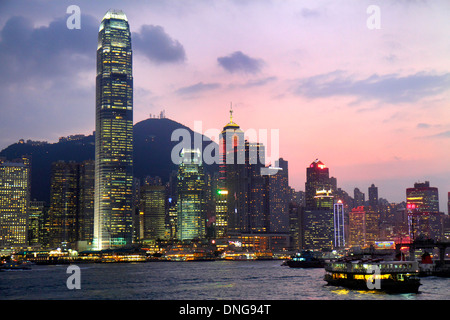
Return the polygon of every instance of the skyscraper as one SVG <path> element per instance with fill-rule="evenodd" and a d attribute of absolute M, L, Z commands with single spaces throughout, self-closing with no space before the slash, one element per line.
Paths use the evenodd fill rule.
<path fill-rule="evenodd" d="M 177 192 L 178 196 L 177 203 L 178 227 L 177 234 L 177 238 L 182 241 L 186 240 L 201 239 L 205 237 L 206 227 L 206 221 L 205 184 L 205 180 L 200 150 L 183 149 L 181 152 L 182 161 L 180 164 L 177 179 Z"/>
<path fill-rule="evenodd" d="M 0 162 L 0 247 L 14 247 L 18 248 L 27 246 L 28 218 L 28 211 L 30 191 L 30 174 L 29 167 L 26 161 L 22 162 Z"/>
<path fill-rule="evenodd" d="M 448 208 L 447 214 L 450 215 L 450 192 L 448 192 L 448 207 L 447 210 Z"/>
<path fill-rule="evenodd" d="M 78 231 L 79 233 L 78 240 L 86 242 L 86 245 L 91 245 L 93 241 L 94 217 L 94 201 L 95 179 L 95 162 L 92 160 L 86 160 L 80 164 L 79 179 L 79 210 L 78 223 L 79 227 Z"/>
<path fill-rule="evenodd" d="M 41 235 L 43 234 L 43 223 L 45 211 L 45 201 L 30 201 L 28 211 L 29 212 L 28 219 L 28 244 L 31 246 L 39 246 L 43 244 Z"/>
<path fill-rule="evenodd" d="M 346 242 L 345 239 L 345 226 L 344 219 L 345 221 L 344 214 L 344 205 L 342 200 L 338 200 L 338 201 L 334 203 L 334 246 L 337 248 L 342 248 L 344 247 Z"/>
<path fill-rule="evenodd" d="M 97 55 L 96 102 L 95 162 L 95 199 L 94 222 L 94 249 L 99 250 L 123 246 L 132 243 L 133 175 L 133 88 L 131 35 L 127 17 L 122 11 L 109 10 L 104 16 L 99 29 Z"/>
<path fill-rule="evenodd" d="M 279 169 L 277 173 L 273 175 L 268 175 L 267 178 L 269 181 L 268 189 L 269 197 L 270 231 L 271 232 L 278 232 L 285 233 L 289 231 L 289 204 L 290 196 L 289 192 L 288 167 L 288 162 L 281 157 L 276 163 L 277 170 Z"/>
<path fill-rule="evenodd" d="M 442 218 L 439 212 L 439 205 L 438 188 L 434 187 L 430 187 L 429 181 L 422 183 L 415 183 L 413 188 L 407 188 L 406 193 L 409 234 L 412 239 L 416 239 L 417 237 L 421 237 L 433 239 L 440 238 L 442 233 Z"/>
<path fill-rule="evenodd" d="M 147 240 L 150 239 L 156 240 L 165 238 L 165 216 L 166 210 L 165 206 L 166 196 L 166 188 L 162 184 L 161 179 L 156 179 L 152 180 L 147 180 L 144 186 L 141 187 L 140 198 L 141 196 L 141 210 L 143 214 L 143 238 Z"/>
<path fill-rule="evenodd" d="M 220 156 L 218 189 L 227 191 L 222 195 L 226 195 L 227 216 L 226 219 L 226 236 L 239 235 L 241 228 L 241 212 L 247 212 L 247 197 L 246 186 L 243 182 L 245 178 L 245 156 L 244 133 L 237 124 L 233 122 L 232 111 L 230 109 L 230 120 L 225 126 L 220 134 L 219 149 Z"/>
<path fill-rule="evenodd" d="M 332 189 L 328 190 L 318 190 L 314 198 L 315 207 L 311 208 L 306 207 L 302 212 L 303 234 L 303 246 L 307 249 L 322 249 L 326 248 L 329 249 L 333 248 L 335 244 L 334 213 L 334 197 L 332 194 Z"/>
<path fill-rule="evenodd" d="M 329 169 L 318 159 L 314 160 L 307 169 L 306 175 L 305 192 L 305 208 L 316 208 L 316 202 L 315 198 L 317 190 L 332 190 L 332 184 L 329 175 Z"/>
<path fill-rule="evenodd" d="M 55 248 L 59 247 L 64 248 L 75 248 L 75 243 L 78 239 L 78 219 L 79 197 L 79 163 L 59 161 L 52 164 L 51 170 L 50 203 L 49 215 L 50 229 L 50 247 Z"/>
<path fill-rule="evenodd" d="M 362 206 L 364 206 L 365 202 L 365 194 L 362 192 L 361 192 L 359 188 L 355 188 L 354 191 L 354 202 L 353 207 L 356 208 Z"/>
<path fill-rule="evenodd" d="M 378 188 L 373 184 L 368 188 L 369 204 L 372 208 L 377 209 L 378 207 Z"/>
<path fill-rule="evenodd" d="M 375 241 L 379 239 L 379 229 L 380 217 L 379 213 L 375 211 L 372 207 L 368 206 L 360 206 L 356 208 L 353 208 L 350 213 L 349 220 L 349 245 L 354 246 L 368 247 L 375 244 Z"/>

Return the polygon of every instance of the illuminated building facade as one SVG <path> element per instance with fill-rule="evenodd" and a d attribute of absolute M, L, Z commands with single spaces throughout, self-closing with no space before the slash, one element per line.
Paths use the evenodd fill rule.
<path fill-rule="evenodd" d="M 79 175 L 79 204 L 78 223 L 79 227 L 78 231 L 79 235 L 78 234 L 79 241 L 85 241 L 87 245 L 91 245 L 93 241 L 94 229 L 94 201 L 95 179 L 95 162 L 92 160 L 88 160 L 80 163 Z"/>
<path fill-rule="evenodd" d="M 332 190 L 332 183 L 329 176 L 329 169 L 319 160 L 317 159 L 311 163 L 309 167 L 307 167 L 305 189 L 305 207 L 309 209 L 316 208 L 316 200 L 315 198 L 317 190 Z"/>
<path fill-rule="evenodd" d="M 371 207 L 369 206 L 360 206 L 356 208 L 353 208 L 349 215 L 349 245 L 352 246 L 367 247 L 371 245 L 375 245 L 375 242 L 379 240 L 380 214 Z"/>
<path fill-rule="evenodd" d="M 373 184 L 368 188 L 369 204 L 372 208 L 377 209 L 378 207 L 378 188 Z"/>
<path fill-rule="evenodd" d="M 339 200 L 333 204 L 334 228 L 334 244 L 335 248 L 344 248 L 346 243 L 345 240 L 345 222 L 344 205 L 342 200 Z"/>
<path fill-rule="evenodd" d="M 302 215 L 303 231 L 303 247 L 306 249 L 314 249 L 318 250 L 326 248 L 327 249 L 333 249 L 335 241 L 334 236 L 335 231 L 334 226 L 334 213 L 333 209 L 334 199 L 331 188 L 330 190 L 320 190 L 316 191 L 316 195 L 314 197 L 314 207 L 310 208 L 305 208 Z"/>
<path fill-rule="evenodd" d="M 13 247 L 18 248 L 27 246 L 28 237 L 28 211 L 30 191 L 30 169 L 27 161 L 21 162 L 0 162 L 0 248 Z"/>
<path fill-rule="evenodd" d="M 30 201 L 28 211 L 29 212 L 28 219 L 28 244 L 31 246 L 40 246 L 43 242 L 41 236 L 43 233 L 43 225 L 45 210 L 45 201 Z"/>
<path fill-rule="evenodd" d="M 151 183 L 146 183 L 141 189 L 140 195 L 141 197 L 141 211 L 143 215 L 142 219 L 143 225 L 143 238 L 147 240 L 152 239 L 156 240 L 165 238 L 165 234 L 166 194 L 165 187 L 159 183 L 149 184 Z"/>
<path fill-rule="evenodd" d="M 74 162 L 69 162 L 59 161 L 52 164 L 51 170 L 50 203 L 49 213 L 50 233 L 49 244 L 51 248 L 73 248 L 75 243 L 78 239 L 78 223 L 79 189 L 79 164 Z"/>
<path fill-rule="evenodd" d="M 354 191 L 354 199 L 353 208 L 358 208 L 356 207 L 364 206 L 365 204 L 365 194 L 362 192 L 361 192 L 359 188 L 355 188 Z"/>
<path fill-rule="evenodd" d="M 215 234 L 216 238 L 220 239 L 225 237 L 227 233 L 227 204 L 228 190 L 222 189 L 217 189 L 215 197 L 216 201 L 215 202 Z"/>
<path fill-rule="evenodd" d="M 133 88 L 131 34 L 127 18 L 123 12 L 110 10 L 105 15 L 100 26 L 98 36 L 96 89 L 96 121 L 95 144 L 95 199 L 94 222 L 94 249 L 99 250 L 124 246 L 132 242 L 133 196 Z"/>
<path fill-rule="evenodd" d="M 450 215 L 450 192 L 448 192 L 448 209 L 447 214 Z"/>
<path fill-rule="evenodd" d="M 289 204 L 290 194 L 288 174 L 288 161 L 281 158 L 276 162 L 275 166 L 278 170 L 276 174 L 270 175 L 267 176 L 268 182 L 269 203 L 270 225 L 269 229 L 272 233 L 276 232 L 287 233 L 289 232 Z"/>
<path fill-rule="evenodd" d="M 226 227 L 226 236 L 237 235 L 241 232 L 241 215 L 248 211 L 247 202 L 247 196 L 245 180 L 245 154 L 244 133 L 237 124 L 233 122 L 232 113 L 230 109 L 230 121 L 225 126 L 220 134 L 219 147 L 220 164 L 219 165 L 219 175 L 218 190 L 227 190 L 226 199 L 227 208 Z"/>
<path fill-rule="evenodd" d="M 177 238 L 182 241 L 186 240 L 201 239 L 205 238 L 206 226 L 206 220 L 205 183 L 205 179 L 202 162 L 202 158 L 200 150 L 183 149 L 181 152 L 182 161 L 179 166 L 177 181 L 177 221 L 178 225 L 177 232 Z"/>
<path fill-rule="evenodd" d="M 429 181 L 422 183 L 415 183 L 413 188 L 406 188 L 406 197 L 408 220 L 408 226 L 410 238 L 415 239 L 419 237 L 427 239 L 436 239 L 442 237 L 442 216 L 439 211 L 439 205 L 438 188 L 434 187 L 430 187 Z"/>

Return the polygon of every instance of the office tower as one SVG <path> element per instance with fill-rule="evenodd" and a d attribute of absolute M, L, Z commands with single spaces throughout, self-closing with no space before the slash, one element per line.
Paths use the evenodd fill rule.
<path fill-rule="evenodd" d="M 264 144 L 245 141 L 245 162 L 244 181 L 241 181 L 246 189 L 247 194 L 245 198 L 249 201 L 247 205 L 248 210 L 247 212 L 241 211 L 241 233 L 264 233 L 269 231 L 270 226 L 268 192 L 267 180 L 268 176 L 261 174 L 261 169 L 265 168 L 265 149 Z"/>
<path fill-rule="evenodd" d="M 268 180 L 269 205 L 270 233 L 287 233 L 289 230 L 289 208 L 290 192 L 288 174 L 288 162 L 281 157 L 275 164 L 276 170 L 277 170 L 276 174 L 266 176 Z"/>
<path fill-rule="evenodd" d="M 146 180 L 145 184 L 141 188 L 140 197 L 141 195 L 141 211 L 143 214 L 143 238 L 147 240 L 151 239 L 156 240 L 165 238 L 166 193 L 166 188 L 162 184 L 161 179 L 154 179 L 152 180 Z"/>
<path fill-rule="evenodd" d="M 227 233 L 227 202 L 228 190 L 224 189 L 217 189 L 215 197 L 215 236 L 217 239 L 224 238 Z"/>
<path fill-rule="evenodd" d="M 28 220 L 28 211 L 30 191 L 30 175 L 29 162 L 25 161 L 9 162 L 0 162 L 0 247 L 9 248 L 19 248 L 27 246 Z"/>
<path fill-rule="evenodd" d="M 365 247 L 365 213 L 362 206 L 355 208 L 353 208 L 349 214 L 349 232 L 348 245 L 352 247 Z"/>
<path fill-rule="evenodd" d="M 368 189 L 369 204 L 372 208 L 377 209 L 378 207 L 378 189 L 373 183 Z"/>
<path fill-rule="evenodd" d="M 314 197 L 314 202 L 315 207 L 310 208 L 306 207 L 303 211 L 302 219 L 303 227 L 303 245 L 305 249 L 332 249 L 334 246 L 334 213 L 333 209 L 334 197 L 331 189 L 329 190 L 320 190 L 316 191 L 316 195 Z"/>
<path fill-rule="evenodd" d="M 415 183 L 413 188 L 406 188 L 407 205 L 407 209 L 411 209 L 416 212 L 425 213 L 439 213 L 439 205 L 438 188 L 434 187 L 430 187 L 429 180 L 424 183 Z"/>
<path fill-rule="evenodd" d="M 79 230 L 78 241 L 84 241 L 88 245 L 92 245 L 94 233 L 94 201 L 95 179 L 95 161 L 91 160 L 86 160 L 80 164 L 79 177 L 79 211 L 78 220 Z"/>
<path fill-rule="evenodd" d="M 131 35 L 127 17 L 123 12 L 110 10 L 104 16 L 99 29 L 98 38 L 96 90 L 96 121 L 95 144 L 95 201 L 94 224 L 94 249 L 99 250 L 118 247 L 130 244 L 132 240 L 133 177 L 133 88 Z"/>
<path fill-rule="evenodd" d="M 314 160 L 307 169 L 306 175 L 305 192 L 305 207 L 310 209 L 316 207 L 315 198 L 317 190 L 328 190 L 332 189 L 332 181 L 330 181 L 329 170 L 319 159 Z"/>
<path fill-rule="evenodd" d="M 289 202 L 289 222 L 290 250 L 299 250 L 303 247 L 302 238 L 302 205 L 294 201 Z"/>
<path fill-rule="evenodd" d="M 374 210 L 369 206 L 360 206 L 351 210 L 349 217 L 349 245 L 354 246 L 367 247 L 374 244 L 379 238 L 379 225 L 380 221 L 379 217 L 379 213 Z"/>
<path fill-rule="evenodd" d="M 365 204 L 365 194 L 362 192 L 361 192 L 359 188 L 355 188 L 354 191 L 354 201 L 353 208 L 358 208 L 356 207 L 364 206 Z"/>
<path fill-rule="evenodd" d="M 177 184 L 177 192 L 178 196 L 177 203 L 178 228 L 177 233 L 177 238 L 182 241 L 187 240 L 201 239 L 205 237 L 205 180 L 201 154 L 200 150 L 184 149 L 181 152 L 182 161 L 179 166 Z"/>
<path fill-rule="evenodd" d="M 132 238 L 132 242 L 137 242 L 143 238 L 143 213 L 140 208 L 141 196 L 141 179 L 134 177 L 133 180 L 133 187 L 132 191 L 133 195 L 132 206 L 132 234 L 133 232 Z"/>
<path fill-rule="evenodd" d="M 177 185 L 178 183 L 177 179 L 178 171 L 173 170 L 169 176 L 169 180 L 166 185 L 167 194 L 166 201 L 166 220 L 165 224 L 166 234 L 166 238 L 172 240 L 177 238 L 178 219 L 177 214 Z"/>
<path fill-rule="evenodd" d="M 434 187 L 430 187 L 429 181 L 422 183 L 415 183 L 413 188 L 406 188 L 406 198 L 408 218 L 408 225 L 410 236 L 413 239 L 421 238 L 430 239 L 437 239 L 441 237 L 442 233 L 442 218 L 439 212 L 439 205 L 438 188 Z"/>
<path fill-rule="evenodd" d="M 338 201 L 334 203 L 333 207 L 334 207 L 333 213 L 334 219 L 334 244 L 335 248 L 344 248 L 346 243 L 345 240 L 345 225 L 344 220 L 345 222 L 344 213 L 344 205 L 342 200 L 338 200 Z"/>
<path fill-rule="evenodd" d="M 75 248 L 75 243 L 78 239 L 78 219 L 79 197 L 79 164 L 74 162 L 68 162 L 60 161 L 52 163 L 51 171 L 50 202 L 49 214 L 50 232 L 49 246 L 53 248 Z"/>
<path fill-rule="evenodd" d="M 447 214 L 450 215 L 450 192 L 448 192 L 448 209 Z"/>
<path fill-rule="evenodd" d="M 41 246 L 43 243 L 41 235 L 43 234 L 44 227 L 43 224 L 45 212 L 45 201 L 38 201 L 34 200 L 29 202 L 28 215 L 28 244 L 31 246 Z"/>
<path fill-rule="evenodd" d="M 246 184 L 244 183 L 245 177 L 245 154 L 244 133 L 237 124 L 233 122 L 232 113 L 230 109 L 230 121 L 225 126 L 220 134 L 219 145 L 219 156 L 220 156 L 218 189 L 227 191 L 226 197 L 227 211 L 226 225 L 227 236 L 238 235 L 241 230 L 241 215 L 248 211 L 247 204 L 247 195 Z"/>

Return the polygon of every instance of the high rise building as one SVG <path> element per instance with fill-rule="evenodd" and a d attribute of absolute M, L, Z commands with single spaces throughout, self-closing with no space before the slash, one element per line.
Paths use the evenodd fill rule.
<path fill-rule="evenodd" d="M 448 207 L 447 210 L 448 208 L 447 214 L 450 215 L 450 192 L 448 192 Z"/>
<path fill-rule="evenodd" d="M 109 10 L 104 16 L 98 32 L 96 95 L 95 166 L 95 199 L 94 222 L 94 249 L 100 250 L 128 245 L 132 242 L 133 178 L 133 91 L 131 35 L 127 17 L 122 11 Z"/>
<path fill-rule="evenodd" d="M 141 211 L 143 214 L 143 238 L 147 240 L 151 239 L 156 240 L 165 238 L 165 234 L 166 194 L 166 188 L 162 184 L 161 180 L 147 181 L 141 188 L 140 197 L 141 195 Z"/>
<path fill-rule="evenodd" d="M 225 237 L 227 233 L 227 202 L 228 190 L 224 189 L 217 189 L 215 196 L 215 237 L 219 239 Z"/>
<path fill-rule="evenodd" d="M 334 234 L 335 234 L 334 223 L 334 197 L 331 189 L 329 190 L 318 190 L 314 198 L 315 207 L 310 208 L 306 207 L 303 211 L 302 221 L 303 225 L 303 245 L 305 249 L 314 249 L 318 250 L 323 249 L 333 249 L 335 241 Z"/>
<path fill-rule="evenodd" d="M 225 126 L 220 134 L 219 147 L 220 158 L 218 190 L 227 190 L 226 197 L 227 212 L 226 223 L 226 236 L 232 236 L 240 234 L 241 230 L 241 215 L 248 211 L 248 203 L 245 179 L 245 154 L 244 133 L 237 124 L 233 122 L 232 111 L 230 109 L 230 121 Z"/>
<path fill-rule="evenodd" d="M 354 191 L 354 201 L 353 208 L 358 208 L 356 207 L 364 206 L 365 204 L 365 194 L 362 192 L 361 192 L 359 188 L 355 188 Z"/>
<path fill-rule="evenodd" d="M 379 238 L 379 228 L 380 218 L 379 213 L 369 206 L 360 206 L 351 210 L 349 217 L 349 245 L 354 246 L 367 247 L 374 244 Z"/>
<path fill-rule="evenodd" d="M 24 161 L 10 162 L 0 162 L 0 248 L 19 248 L 27 246 L 28 226 L 28 212 L 30 192 L 30 175 L 29 162 L 25 159 Z"/>
<path fill-rule="evenodd" d="M 94 233 L 94 201 L 95 179 L 95 162 L 92 160 L 86 160 L 80 164 L 79 175 L 79 205 L 78 224 L 79 226 L 78 233 L 79 231 L 78 240 L 86 242 L 86 245 L 92 245 Z"/>
<path fill-rule="evenodd" d="M 373 184 L 368 188 L 369 204 L 372 208 L 377 209 L 378 207 L 378 188 Z"/>
<path fill-rule="evenodd" d="M 59 161 L 52 164 L 51 171 L 50 202 L 49 215 L 50 230 L 50 241 L 49 242 L 51 248 L 74 248 L 77 240 L 78 242 L 78 223 L 79 201 L 79 171 L 80 167 L 79 163 Z"/>
<path fill-rule="evenodd" d="M 318 190 L 328 190 L 332 189 L 332 182 L 329 176 L 329 169 L 318 159 L 314 160 L 307 169 L 306 175 L 305 192 L 305 207 L 310 209 L 317 207 L 315 202 L 316 200 L 315 196 Z"/>
<path fill-rule="evenodd" d="M 268 176 L 261 174 L 261 169 L 265 168 L 265 148 L 263 144 L 253 142 L 245 141 L 245 162 L 244 181 L 240 181 L 246 189 L 246 199 L 248 199 L 248 212 L 241 211 L 240 219 L 241 217 L 241 233 L 265 233 L 270 231 L 270 216 L 268 189 Z"/>
<path fill-rule="evenodd" d="M 41 235 L 42 235 L 44 230 L 43 225 L 44 218 L 45 212 L 45 201 L 38 201 L 34 200 L 29 202 L 28 215 L 28 244 L 31 246 L 41 246 L 43 243 Z"/>
<path fill-rule="evenodd" d="M 205 192 L 205 180 L 201 154 L 200 150 L 182 149 L 181 154 L 182 161 L 179 166 L 177 184 L 177 221 L 178 225 L 177 232 L 177 238 L 182 241 L 186 240 L 203 239 L 206 231 Z"/>
<path fill-rule="evenodd" d="M 336 179 L 329 178 L 329 168 L 318 159 L 315 159 L 306 170 L 305 197 L 305 207 L 302 211 L 302 233 L 303 237 L 302 241 L 303 248 L 310 249 L 321 249 L 326 248 L 331 249 L 334 245 L 334 191 L 337 187 Z"/>
<path fill-rule="evenodd" d="M 429 181 L 422 183 L 415 183 L 413 188 L 406 188 L 407 205 L 407 209 L 410 209 L 420 213 L 439 213 L 439 205 L 438 188 L 434 187 L 430 187 Z"/>
<path fill-rule="evenodd" d="M 277 173 L 272 175 L 268 175 L 267 178 L 269 183 L 268 188 L 269 197 L 270 233 L 285 233 L 289 232 L 289 205 L 290 195 L 288 173 L 288 162 L 282 158 L 280 158 L 275 165 Z"/>
<path fill-rule="evenodd" d="M 346 243 L 345 238 L 345 222 L 344 205 L 342 200 L 339 200 L 334 203 L 333 207 L 334 207 L 333 213 L 334 219 L 334 244 L 335 248 L 344 248 Z"/>
<path fill-rule="evenodd" d="M 439 205 L 438 188 L 434 187 L 430 187 L 429 181 L 422 183 L 415 183 L 413 188 L 406 188 L 406 203 L 408 218 L 408 226 L 411 239 L 415 239 L 419 237 L 429 239 L 439 239 L 442 235 L 442 217 L 439 211 Z"/>

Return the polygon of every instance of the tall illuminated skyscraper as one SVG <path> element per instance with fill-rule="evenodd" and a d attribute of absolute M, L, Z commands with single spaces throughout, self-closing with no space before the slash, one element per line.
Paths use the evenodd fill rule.
<path fill-rule="evenodd" d="M 166 191 L 165 186 L 162 185 L 161 179 L 156 178 L 154 179 L 148 179 L 143 187 L 141 187 L 140 196 L 141 208 L 143 215 L 143 239 L 163 239 L 165 236 L 165 216 L 166 210 L 165 203 Z"/>
<path fill-rule="evenodd" d="M 131 35 L 127 17 L 123 12 L 110 10 L 104 16 L 99 29 L 97 55 L 96 102 L 95 162 L 95 198 L 94 221 L 94 249 L 99 250 L 123 246 L 131 243 L 132 239 L 133 176 L 133 88 Z"/>
<path fill-rule="evenodd" d="M 30 170 L 27 162 L 0 162 L 0 248 L 5 247 L 10 248 L 12 247 L 19 248 L 27 246 L 28 218 L 28 211 L 30 191 Z"/>
<path fill-rule="evenodd" d="M 206 228 L 205 225 L 206 221 L 205 184 L 205 177 L 203 169 L 201 153 L 200 150 L 183 149 L 181 152 L 182 162 L 179 167 L 177 179 L 177 188 L 178 200 L 177 205 L 178 223 L 177 238 L 182 241 L 186 240 L 201 239 L 205 237 Z"/>
<path fill-rule="evenodd" d="M 430 186 L 429 180 L 424 183 L 415 183 L 413 188 L 406 188 L 406 197 L 408 220 L 408 224 L 410 236 L 413 240 L 419 237 L 423 237 L 427 239 L 435 239 L 440 238 L 442 226 L 441 217 L 439 210 L 439 205 L 438 188 Z"/>
<path fill-rule="evenodd" d="M 50 204 L 49 214 L 50 228 L 50 247 L 55 248 L 59 247 L 64 248 L 72 248 L 78 239 L 78 217 L 79 183 L 79 163 L 59 161 L 52 164 L 51 171 Z"/>
<path fill-rule="evenodd" d="M 318 159 L 314 160 L 307 169 L 306 175 L 305 192 L 305 207 L 311 209 L 317 207 L 315 198 L 317 190 L 328 190 L 332 189 L 332 183 L 329 176 L 329 169 Z"/>

